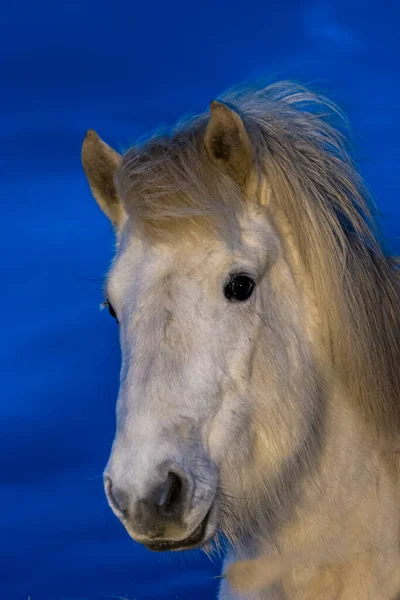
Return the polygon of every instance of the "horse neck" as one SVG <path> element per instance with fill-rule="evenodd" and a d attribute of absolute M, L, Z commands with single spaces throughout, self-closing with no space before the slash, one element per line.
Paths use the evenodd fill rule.
<path fill-rule="evenodd" d="M 395 546 L 398 553 L 400 514 L 398 508 L 400 499 L 398 455 L 386 453 L 364 424 L 353 404 L 338 385 L 332 392 L 328 402 L 325 427 L 325 435 L 316 469 L 304 478 L 299 496 L 302 502 L 295 506 L 291 520 L 280 529 L 279 545 L 290 554 L 309 550 L 312 554 L 339 560 L 367 550 Z"/>
<path fill-rule="evenodd" d="M 399 540 L 400 522 L 397 465 L 389 463 L 364 427 L 362 421 L 353 409 L 354 403 L 347 402 L 343 391 L 335 390 L 330 398 L 326 418 L 325 438 L 317 468 L 303 480 L 297 503 L 292 512 L 291 517 L 279 526 L 273 544 L 269 539 L 255 559 L 240 561 L 229 566 L 227 577 L 236 590 L 257 592 L 267 587 L 273 598 L 318 598 L 328 600 L 334 596 L 354 600 L 363 600 L 367 597 L 382 600 L 393 598 L 400 588 L 400 555 Z M 278 580 L 280 584 L 276 597 L 272 592 Z M 267 597 L 261 594 L 251 598 Z"/>

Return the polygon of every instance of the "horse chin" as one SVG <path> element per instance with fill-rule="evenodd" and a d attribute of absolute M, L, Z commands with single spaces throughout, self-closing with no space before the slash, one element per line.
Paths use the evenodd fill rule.
<path fill-rule="evenodd" d="M 166 540 L 158 542 L 144 544 L 149 550 L 157 552 L 172 551 L 178 551 L 189 550 L 202 547 L 209 542 L 214 535 L 216 530 L 216 504 L 214 503 L 211 507 L 202 521 L 192 533 L 185 539 L 177 541 L 170 541 Z"/>

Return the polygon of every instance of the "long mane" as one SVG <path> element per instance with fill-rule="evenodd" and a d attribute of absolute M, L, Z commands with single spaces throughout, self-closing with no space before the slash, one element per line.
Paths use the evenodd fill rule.
<path fill-rule="evenodd" d="M 300 86 L 284 82 L 259 90 L 241 90 L 228 93 L 220 98 L 240 112 L 248 131 L 260 175 L 265 178 L 271 189 L 272 204 L 286 217 L 304 270 L 311 282 L 321 317 L 321 333 L 323 345 L 335 368 L 367 422 L 382 434 L 397 436 L 400 431 L 400 272 L 395 260 L 386 256 L 377 235 L 368 194 L 348 153 L 345 137 L 330 124 L 331 118 L 340 112 L 329 101 Z M 212 217 L 230 216 L 226 223 L 234 223 L 234 213 L 239 209 L 237 201 L 227 202 L 223 186 L 206 159 L 201 141 L 208 116 L 202 115 L 181 125 L 170 135 L 156 136 L 140 147 L 133 148 L 125 155 L 117 181 L 120 193 L 127 204 L 134 195 L 135 210 L 142 219 L 154 224 L 205 217 L 209 222 Z"/>

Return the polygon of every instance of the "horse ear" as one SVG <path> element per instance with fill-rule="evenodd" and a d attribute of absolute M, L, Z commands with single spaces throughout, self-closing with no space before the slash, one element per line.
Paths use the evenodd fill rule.
<path fill-rule="evenodd" d="M 219 101 L 212 101 L 210 104 L 210 118 L 205 133 L 204 141 L 207 152 L 213 162 L 223 168 L 226 172 L 239 186 L 244 188 L 252 172 L 253 158 L 250 140 L 243 121 L 238 113 Z"/>
<path fill-rule="evenodd" d="M 114 177 L 117 171 L 121 161 L 121 155 L 114 150 L 104 142 L 101 139 L 94 130 L 88 130 L 82 145 L 81 157 L 84 170 L 93 195 L 101 209 L 111 221 L 113 225 L 117 230 L 126 215 L 124 208 L 118 197 L 114 181 Z"/>

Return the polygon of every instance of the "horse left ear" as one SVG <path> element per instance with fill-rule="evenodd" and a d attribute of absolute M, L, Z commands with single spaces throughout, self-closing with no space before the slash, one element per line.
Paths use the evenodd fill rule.
<path fill-rule="evenodd" d="M 253 155 L 249 137 L 242 119 L 238 113 L 224 104 L 218 101 L 212 101 L 210 104 L 210 118 L 205 132 L 204 141 L 205 147 L 208 154 L 212 161 L 225 171 L 241 188 L 245 188 L 248 182 L 253 169 Z"/>

